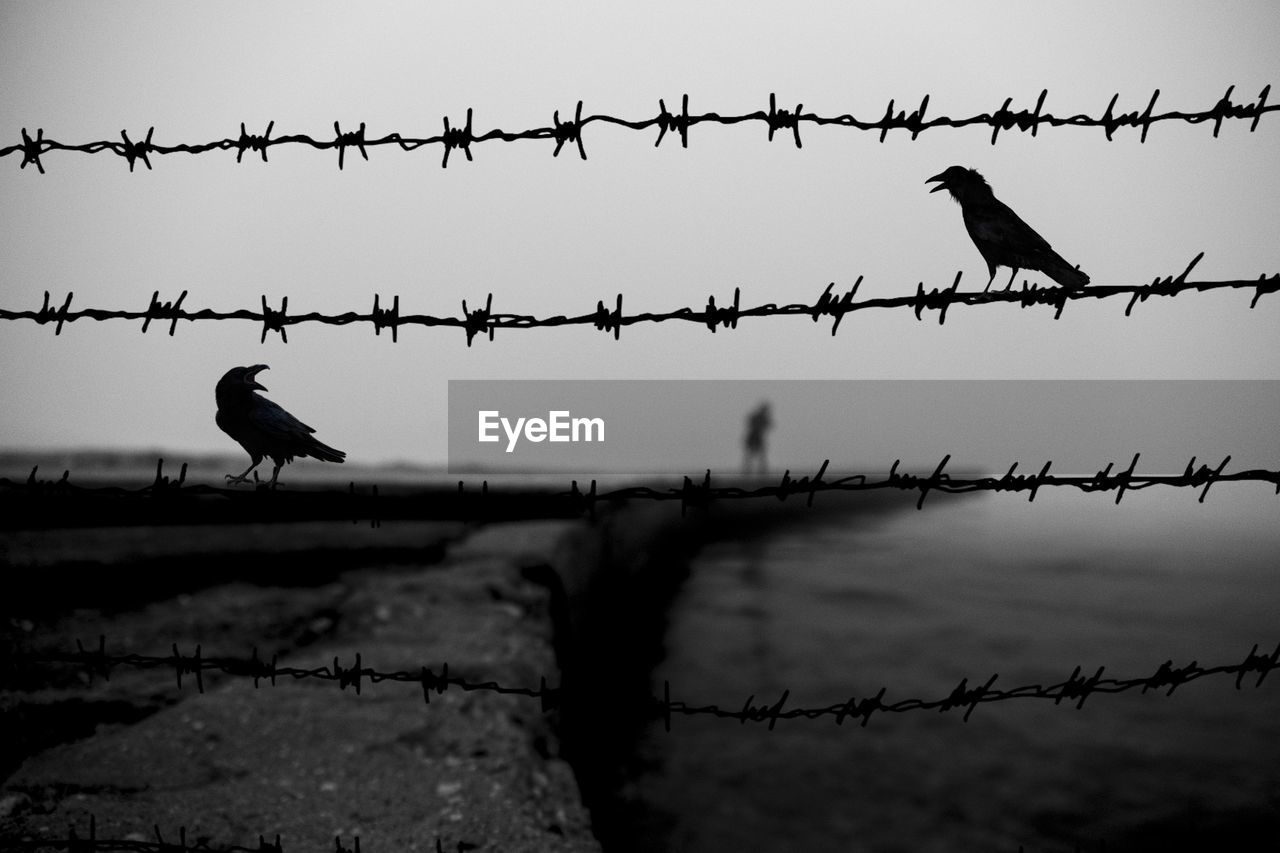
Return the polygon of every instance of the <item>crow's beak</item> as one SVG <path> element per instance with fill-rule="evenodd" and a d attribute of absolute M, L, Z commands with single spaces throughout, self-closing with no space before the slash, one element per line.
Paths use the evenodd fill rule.
<path fill-rule="evenodd" d="M 930 190 L 930 193 L 936 192 L 947 188 L 945 181 L 944 174 L 941 173 L 926 180 L 926 184 L 934 182 L 940 182 L 937 186 Z"/>
<path fill-rule="evenodd" d="M 264 364 L 258 364 L 250 367 L 246 372 L 247 388 L 265 391 L 268 390 L 256 381 L 257 374 L 270 368 Z"/>

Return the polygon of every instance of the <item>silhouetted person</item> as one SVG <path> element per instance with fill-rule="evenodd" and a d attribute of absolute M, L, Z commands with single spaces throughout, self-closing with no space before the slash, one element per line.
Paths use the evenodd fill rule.
<path fill-rule="evenodd" d="M 772 426 L 769 402 L 762 402 L 749 415 L 747 419 L 747 429 L 744 438 L 744 473 L 750 473 L 753 459 L 757 461 L 758 473 L 764 474 L 767 468 L 766 459 L 766 445 L 765 434 Z"/>
<path fill-rule="evenodd" d="M 250 454 L 252 464 L 239 476 L 227 475 L 227 483 L 236 484 L 246 482 L 249 475 L 266 456 L 275 463 L 270 485 L 274 488 L 280 468 L 295 457 L 313 457 L 320 460 L 341 463 L 347 454 L 324 444 L 312 437 L 313 429 L 300 421 L 274 402 L 256 393 L 268 390 L 256 381 L 257 374 L 269 368 L 261 364 L 247 367 L 233 367 L 218 382 L 215 391 L 217 405 L 216 424 Z"/>
<path fill-rule="evenodd" d="M 1050 244 L 1028 225 L 1006 205 L 996 199 L 985 179 L 975 170 L 954 165 L 925 182 L 940 182 L 931 192 L 947 189 L 961 208 L 964 224 L 970 236 L 989 268 L 990 276 L 985 292 L 989 289 L 998 265 L 1012 268 L 1010 284 L 1021 269 L 1040 271 L 1067 288 L 1081 288 L 1090 282 L 1089 276 L 1068 263 L 1051 248 Z"/>

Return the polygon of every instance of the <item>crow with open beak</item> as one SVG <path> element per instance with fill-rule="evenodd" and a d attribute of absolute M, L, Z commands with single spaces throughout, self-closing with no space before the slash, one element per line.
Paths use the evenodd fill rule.
<path fill-rule="evenodd" d="M 1040 271 L 1065 288 L 1082 288 L 1090 282 L 1089 276 L 1067 262 L 1051 248 L 1050 244 L 1008 207 L 996 198 L 983 176 L 975 170 L 959 166 L 953 166 L 928 179 L 926 183 L 939 182 L 930 192 L 946 189 L 960 206 L 965 227 L 989 269 L 990 277 L 984 292 L 989 289 L 998 265 L 1012 268 L 1010 284 L 1021 269 Z"/>
<path fill-rule="evenodd" d="M 277 404 L 255 392 L 268 390 L 256 381 L 257 375 L 269 366 L 263 364 L 232 368 L 218 381 L 215 392 L 217 406 L 216 423 L 220 428 L 239 443 L 250 455 L 252 463 L 240 476 L 227 475 L 228 484 L 246 483 L 248 476 L 266 456 L 275 463 L 270 486 L 275 487 L 280 468 L 295 457 L 313 457 L 320 460 L 341 463 L 347 454 L 324 444 L 312 437 L 313 429 L 300 421 Z"/>

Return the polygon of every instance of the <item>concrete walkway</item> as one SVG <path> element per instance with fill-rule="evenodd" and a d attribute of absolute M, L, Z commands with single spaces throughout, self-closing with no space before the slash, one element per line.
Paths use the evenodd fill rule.
<path fill-rule="evenodd" d="M 559 756 L 552 719 L 534 698 L 452 688 L 425 701 L 420 684 L 362 680 L 359 693 L 332 680 L 280 678 L 277 685 L 206 671 L 202 694 L 189 673 L 178 689 L 173 668 L 115 668 L 110 682 L 89 679 L 79 668 L 64 667 L 64 684 L 3 690 L 5 711 L 14 720 L 77 700 L 133 703 L 142 718 L 99 724 L 89 737 L 52 746 L 25 759 L 0 791 L 0 847 L 66 839 L 69 828 L 86 838 L 93 815 L 97 838 L 155 843 L 157 827 L 166 842 L 177 843 L 181 827 L 187 844 L 257 849 L 260 836 L 288 851 L 353 850 L 358 836 L 360 851 L 598 851 L 571 769 Z M 154 624 L 128 630 L 129 618 L 173 621 L 179 605 L 195 615 L 180 636 L 207 637 L 217 619 L 241 628 L 254 620 L 303 626 L 310 640 L 277 663 L 304 669 L 360 665 L 384 672 L 448 668 L 449 676 L 529 688 L 560 683 L 552 643 L 549 591 L 524 577 L 522 568 L 551 565 L 559 574 L 579 574 L 585 525 L 556 521 L 503 524 L 480 528 L 450 543 L 440 564 L 345 572 L 324 588 L 232 594 L 218 586 L 112 620 L 111 652 L 165 655 L 172 650 L 153 641 L 166 633 Z M 90 641 L 95 626 L 72 616 L 58 625 L 64 648 L 74 648 L 74 636 Z M 248 656 L 240 642 L 218 649 L 206 639 L 201 654 Z M 147 648 L 128 648 L 119 635 L 154 638 Z M 241 639 L 246 630 L 223 632 Z"/>

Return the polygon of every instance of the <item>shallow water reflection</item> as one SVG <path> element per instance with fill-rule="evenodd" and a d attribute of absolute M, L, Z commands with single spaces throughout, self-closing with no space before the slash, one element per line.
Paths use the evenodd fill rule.
<path fill-rule="evenodd" d="M 667 658 L 655 678 L 670 681 L 673 699 L 737 709 L 750 694 L 765 706 L 789 689 L 788 707 L 821 707 L 887 690 L 885 701 L 944 698 L 965 677 L 972 688 L 998 672 L 997 686 L 1050 685 L 1065 681 L 1078 664 L 1087 678 L 1103 665 L 1110 678 L 1147 677 L 1165 660 L 1207 666 L 1240 663 L 1255 643 L 1267 654 L 1280 642 L 1280 537 L 1277 498 L 1268 489 L 1218 489 L 1201 505 L 1186 490 L 1129 494 L 1118 507 L 1103 495 L 1042 494 L 1031 504 L 1006 494 L 932 499 L 924 510 L 778 530 L 762 538 L 712 544 L 701 553 L 672 615 Z M 935 850 L 1192 849 L 1232 846 L 1232 839 L 1280 829 L 1280 679 L 1273 675 L 1258 689 L 1252 675 L 1238 691 L 1233 676 L 1211 676 L 1181 687 L 1169 698 L 1159 691 L 1090 696 L 1082 709 L 1037 698 L 979 705 L 966 723 L 962 711 L 877 714 L 864 729 L 854 720 L 781 720 L 772 732 L 763 724 L 676 716 L 670 734 L 657 725 L 642 747 L 659 769 L 638 779 L 633 795 L 672 823 L 656 835 L 637 834 L 637 849 L 659 845 L 675 850 Z"/>

